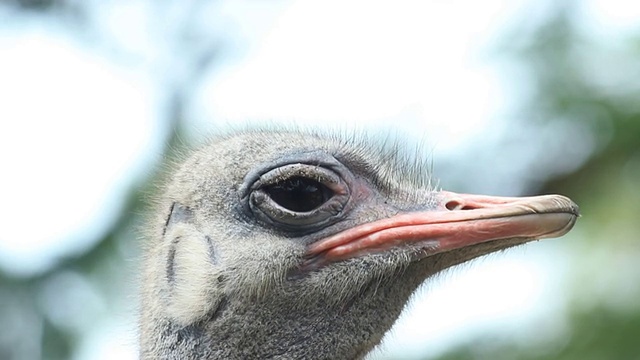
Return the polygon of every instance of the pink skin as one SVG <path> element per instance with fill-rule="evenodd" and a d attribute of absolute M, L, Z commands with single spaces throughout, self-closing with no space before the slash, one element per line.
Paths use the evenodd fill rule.
<path fill-rule="evenodd" d="M 537 239 L 561 236 L 570 230 L 578 217 L 578 208 L 570 199 L 559 195 L 551 195 L 515 198 L 460 194 L 444 191 L 439 193 L 439 203 L 436 210 L 418 212 L 402 213 L 391 217 L 360 225 L 311 244 L 308 249 L 307 256 L 314 259 L 314 264 L 339 261 L 369 253 L 380 252 L 403 244 L 426 243 L 427 256 L 493 240 L 513 238 Z"/>

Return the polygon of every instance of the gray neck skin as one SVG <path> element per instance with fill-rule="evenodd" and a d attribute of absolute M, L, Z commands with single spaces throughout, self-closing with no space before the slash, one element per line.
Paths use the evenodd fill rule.
<path fill-rule="evenodd" d="M 300 304 L 300 298 L 292 285 L 276 298 L 253 299 L 228 297 L 222 301 L 216 310 L 205 319 L 194 324 L 186 326 L 175 325 L 166 320 L 156 322 L 156 334 L 161 334 L 154 345 L 159 351 L 152 355 L 163 354 L 163 359 L 259 359 L 283 358 L 312 359 L 360 359 L 376 345 L 398 316 L 410 294 L 417 284 L 414 280 L 410 289 L 407 284 L 388 287 L 377 287 L 372 283 L 365 289 L 340 304 L 333 304 L 331 299 L 321 299 L 311 304 Z M 145 357 L 151 358 L 151 352 Z"/>
<path fill-rule="evenodd" d="M 296 297 L 284 297 L 279 300 L 288 304 L 281 307 L 270 301 L 260 301 L 240 304 L 230 299 L 210 319 L 185 327 L 176 326 L 167 322 L 157 325 L 164 328 L 156 346 L 163 348 L 164 359 L 262 359 L 281 358 L 312 359 L 350 359 L 361 358 L 374 346 L 379 342 L 383 334 L 392 324 L 399 314 L 400 309 L 392 309 L 379 298 L 361 298 L 350 304 L 344 304 L 343 309 L 335 307 L 326 308 L 318 304 L 310 308 L 295 308 Z"/>
<path fill-rule="evenodd" d="M 203 320 L 187 326 L 181 326 L 164 319 L 155 319 L 152 324 L 154 337 L 143 339 L 142 359 L 339 359 L 360 359 L 373 349 L 396 320 L 410 296 L 425 278 L 441 270 L 498 249 L 518 245 L 521 241 L 504 243 L 488 243 L 455 252 L 439 254 L 415 262 L 402 272 L 384 279 L 371 279 L 363 289 L 340 302 L 335 303 L 336 293 L 318 294 L 316 302 L 301 302 L 301 298 L 308 300 L 308 294 L 300 295 L 305 289 L 305 278 L 285 282 L 283 291 L 272 292 L 270 297 L 259 299 L 225 297 L 217 308 Z"/>

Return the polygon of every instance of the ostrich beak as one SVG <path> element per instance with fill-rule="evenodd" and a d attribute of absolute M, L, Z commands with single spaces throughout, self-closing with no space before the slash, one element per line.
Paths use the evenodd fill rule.
<path fill-rule="evenodd" d="M 549 195 L 530 197 L 498 197 L 464 194 L 442 191 L 437 194 L 437 206 L 435 210 L 398 213 L 393 216 L 357 226 L 315 242 L 308 247 L 306 265 L 310 267 L 387 250 L 394 247 L 409 245 L 420 248 L 428 256 L 495 240 L 517 239 L 530 240 L 563 236 L 573 227 L 579 214 L 578 206 L 568 198 L 560 195 Z"/>

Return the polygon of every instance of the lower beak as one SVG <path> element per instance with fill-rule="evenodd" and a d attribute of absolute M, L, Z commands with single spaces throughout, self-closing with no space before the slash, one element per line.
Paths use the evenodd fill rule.
<path fill-rule="evenodd" d="M 568 198 L 560 195 L 549 195 L 517 198 L 511 197 L 498 197 L 461 194 L 443 191 L 438 194 L 438 204 L 436 210 L 400 213 L 391 217 L 360 225 L 315 242 L 308 247 L 307 256 L 309 264 L 313 263 L 314 267 L 323 263 L 334 262 L 407 245 L 419 247 L 426 256 L 432 255 L 495 240 L 518 238 L 528 240 L 557 237 L 564 235 L 573 227 L 579 214 L 578 206 Z"/>

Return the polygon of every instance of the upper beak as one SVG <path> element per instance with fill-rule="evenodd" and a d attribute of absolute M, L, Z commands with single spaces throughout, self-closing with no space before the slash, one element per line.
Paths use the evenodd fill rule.
<path fill-rule="evenodd" d="M 405 245 L 419 246 L 427 256 L 494 240 L 519 238 L 530 240 L 563 236 L 572 228 L 579 214 L 578 206 L 568 198 L 560 195 L 549 195 L 530 197 L 498 197 L 463 194 L 441 191 L 438 195 L 438 204 L 436 210 L 400 213 L 393 216 L 357 226 L 315 242 L 308 247 L 307 252 L 308 263 L 318 264 L 342 260 Z"/>

